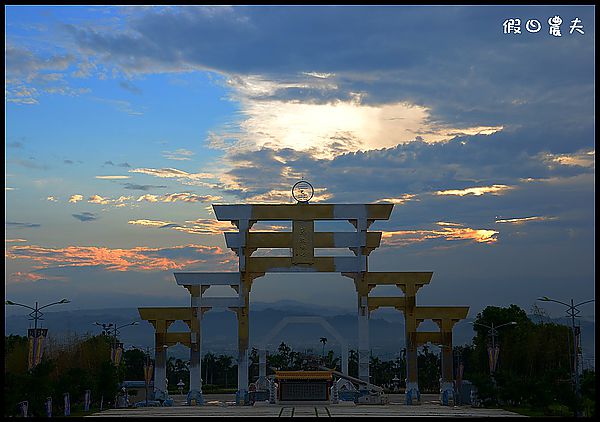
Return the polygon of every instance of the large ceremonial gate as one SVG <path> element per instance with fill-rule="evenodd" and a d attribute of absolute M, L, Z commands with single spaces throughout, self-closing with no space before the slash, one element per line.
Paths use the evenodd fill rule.
<path fill-rule="evenodd" d="M 198 404 L 202 403 L 201 367 L 201 329 L 203 313 L 215 307 L 225 308 L 236 313 L 238 324 L 238 403 L 244 403 L 248 392 L 249 298 L 253 281 L 269 272 L 338 272 L 354 281 L 357 293 L 359 378 L 369 383 L 369 314 L 380 307 L 392 307 L 404 313 L 407 365 L 406 404 L 416 404 L 419 400 L 417 373 L 417 347 L 430 342 L 442 347 L 442 373 L 441 388 L 442 400 L 446 405 L 453 390 L 452 328 L 456 322 L 466 317 L 469 307 L 416 306 L 416 296 L 418 289 L 431 281 L 433 272 L 373 272 L 368 270 L 368 256 L 380 243 L 382 233 L 367 231 L 375 220 L 388 220 L 394 204 L 310 204 L 306 201 L 295 204 L 274 204 L 212 205 L 218 221 L 231 221 L 240 231 L 225 234 L 226 244 L 239 256 L 239 272 L 186 272 L 174 274 L 177 284 L 189 289 L 192 300 L 191 308 L 139 308 L 141 318 L 154 324 L 156 345 L 155 388 L 159 394 L 166 390 L 166 352 L 161 345 L 169 346 L 179 342 L 190 347 L 190 389 L 188 400 L 195 399 Z M 327 221 L 347 220 L 357 229 L 352 232 L 315 232 L 315 221 Z M 259 221 L 291 221 L 292 232 L 273 232 L 249 231 Z M 237 297 L 202 297 L 207 288 L 216 285 L 228 285 L 237 292 Z M 369 297 L 370 290 L 379 285 L 395 285 L 403 291 L 403 296 Z M 251 256 L 259 248 L 291 248 L 291 256 Z M 315 249 L 350 249 L 354 256 L 315 256 Z M 190 328 L 190 333 L 167 333 L 168 327 L 174 320 L 183 320 Z M 440 332 L 417 332 L 418 324 L 429 318 L 439 326 Z"/>

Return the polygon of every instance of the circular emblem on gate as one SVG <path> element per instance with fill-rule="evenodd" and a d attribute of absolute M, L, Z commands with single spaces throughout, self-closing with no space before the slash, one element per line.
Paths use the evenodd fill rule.
<path fill-rule="evenodd" d="M 295 199 L 300 203 L 308 203 L 311 198 L 313 197 L 314 193 L 314 188 L 309 182 L 302 180 L 293 185 L 292 191 L 292 195 L 294 199 Z"/>

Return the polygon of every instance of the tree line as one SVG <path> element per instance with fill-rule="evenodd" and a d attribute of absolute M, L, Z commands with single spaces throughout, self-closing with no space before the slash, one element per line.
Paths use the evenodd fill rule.
<path fill-rule="evenodd" d="M 577 400 L 572 387 L 572 335 L 569 327 L 549 322 L 531 320 L 523 309 L 513 305 L 504 308 L 489 306 L 477 315 L 474 326 L 475 334 L 472 344 L 454 347 L 455 374 L 460 361 L 464 369 L 462 379 L 474 382 L 483 405 L 525 409 L 533 414 L 572 415 L 576 408 L 591 416 L 595 415 L 595 371 L 584 371 L 581 380 L 581 398 Z M 53 397 L 55 414 L 62 414 L 62 394 L 69 391 L 74 415 L 82 408 L 85 389 L 92 390 L 92 410 L 113 405 L 120 383 L 124 380 L 143 380 L 143 367 L 148 358 L 146 352 L 136 349 L 125 351 L 119 367 L 110 362 L 111 337 L 103 335 L 71 339 L 63 345 L 50 344 L 41 363 L 31 371 L 27 370 L 28 341 L 26 337 L 11 335 L 5 337 L 5 416 L 18 415 L 18 402 L 28 399 L 30 414 L 45 415 L 44 403 L 47 397 Z M 323 366 L 341 371 L 341 358 L 331 350 L 325 350 L 326 339 L 322 338 L 323 348 L 321 356 L 294 350 L 283 341 L 274 352 L 267 354 L 268 375 L 275 370 L 311 370 Z M 207 352 L 202 359 L 203 392 L 234 392 L 237 387 L 237 364 L 232 356 Z M 395 379 L 399 379 L 402 389 L 406 375 L 406 355 L 402 353 L 393 359 L 385 360 L 375 356 L 370 357 L 371 382 L 393 391 Z M 426 345 L 419 349 L 418 356 L 419 389 L 424 393 L 438 393 L 441 368 L 439 353 Z M 168 389 L 171 394 L 177 393 L 179 380 L 184 382 L 183 393 L 189 389 L 189 364 L 187 360 L 170 357 L 167 362 Z M 493 378 L 490 373 L 488 354 L 489 330 L 483 326 L 497 326 L 513 321 L 517 323 L 500 328 L 495 342 L 501 347 Z M 252 382 L 258 380 L 258 350 L 252 349 L 250 355 L 249 377 Z M 358 377 L 358 352 L 350 349 L 348 360 L 349 375 Z"/>

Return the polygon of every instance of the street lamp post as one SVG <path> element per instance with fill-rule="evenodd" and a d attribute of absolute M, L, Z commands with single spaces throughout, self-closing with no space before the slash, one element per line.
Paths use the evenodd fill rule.
<path fill-rule="evenodd" d="M 127 326 L 137 325 L 139 323 L 133 320 L 133 322 L 126 324 L 117 327 L 117 323 L 101 323 L 95 322 L 95 325 L 101 326 L 103 330 L 102 334 L 110 335 L 110 331 L 113 330 L 113 353 L 115 353 L 115 360 L 116 358 L 116 354 L 118 335 L 118 330 Z"/>
<path fill-rule="evenodd" d="M 575 324 L 575 319 L 581 311 L 577 308 L 580 306 L 595 301 L 594 299 L 589 300 L 575 304 L 573 299 L 571 299 L 570 304 L 543 296 L 536 300 L 547 302 L 553 302 L 558 303 L 567 307 L 566 315 L 571 318 L 573 341 L 573 360 L 572 381 L 573 383 L 577 401 L 576 406 L 576 415 L 580 416 L 578 403 L 580 399 L 581 394 L 579 382 L 577 339 L 578 333 Z"/>
<path fill-rule="evenodd" d="M 490 376 L 495 387 L 496 383 L 494 375 L 497 357 L 495 337 L 498 335 L 498 329 L 505 326 L 514 325 L 518 322 L 512 321 L 507 323 L 496 326 L 491 322 L 491 326 L 486 325 L 481 323 L 473 322 L 470 323 L 474 325 L 479 325 L 488 329 L 488 334 L 491 338 L 493 358 L 494 358 L 490 365 Z"/>
<path fill-rule="evenodd" d="M 34 328 L 37 332 L 37 320 L 43 320 L 42 315 L 41 309 L 48 307 L 53 305 L 60 304 L 70 303 L 70 301 L 66 299 L 62 299 L 61 301 L 55 302 L 45 305 L 41 307 L 38 307 L 38 301 L 35 302 L 35 308 L 8 300 L 4 301 L 6 305 L 12 305 L 21 306 L 33 310 L 29 315 L 31 317 L 30 320 L 34 320 Z"/>
<path fill-rule="evenodd" d="M 43 320 L 42 315 L 41 309 L 42 309 L 58 304 L 63 304 L 70 303 L 70 301 L 66 299 L 62 299 L 62 300 L 55 302 L 39 307 L 38 301 L 35 302 L 35 308 L 30 306 L 18 303 L 8 300 L 5 301 L 5 305 L 11 305 L 24 307 L 33 310 L 29 314 L 30 320 L 34 320 L 34 335 L 36 339 L 38 336 L 38 320 Z M 35 357 L 35 350 L 34 355 Z"/>

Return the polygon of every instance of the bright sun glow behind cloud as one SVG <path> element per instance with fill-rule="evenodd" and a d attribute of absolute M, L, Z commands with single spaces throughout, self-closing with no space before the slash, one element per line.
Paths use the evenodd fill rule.
<path fill-rule="evenodd" d="M 240 130 L 234 133 L 219 132 L 210 134 L 208 143 L 215 147 L 226 146 L 225 140 L 237 139 L 236 148 L 291 148 L 297 150 L 309 150 L 318 158 L 331 158 L 345 152 L 386 148 L 420 139 L 429 143 L 441 142 L 460 135 L 491 134 L 503 130 L 502 126 L 478 126 L 463 128 L 437 125 L 431 122 L 431 113 L 428 108 L 404 102 L 373 105 L 364 103 L 362 94 L 352 93 L 350 100 L 333 100 L 325 103 L 303 102 L 296 100 L 285 100 L 271 97 L 278 89 L 300 86 L 247 77 L 239 77 L 229 84 L 236 93 L 233 97 L 241 104 L 240 119 L 237 123 Z M 313 86 L 309 84 L 301 87 L 325 91 L 336 89 L 335 85 Z"/>
<path fill-rule="evenodd" d="M 400 143 L 410 142 L 420 135 L 425 142 L 439 142 L 450 138 L 457 134 L 493 133 L 502 129 L 501 127 L 482 127 L 462 129 L 449 128 L 435 129 L 427 124 L 429 113 L 426 108 L 403 103 L 388 104 L 379 106 L 363 105 L 356 101 L 316 104 L 275 101 L 252 102 L 245 111 L 247 118 L 241 124 L 242 131 L 253 135 L 258 147 L 265 146 L 273 148 L 289 148 L 306 150 L 337 142 L 341 142 L 340 149 L 347 151 L 392 147 Z M 326 152 L 317 155 L 331 155 Z"/>

